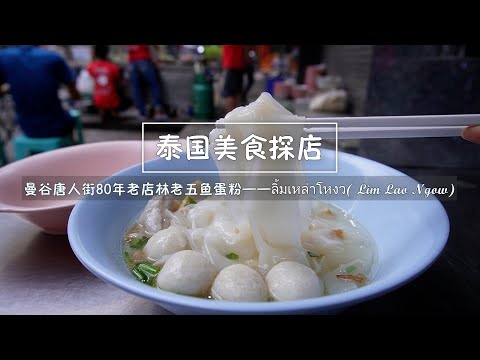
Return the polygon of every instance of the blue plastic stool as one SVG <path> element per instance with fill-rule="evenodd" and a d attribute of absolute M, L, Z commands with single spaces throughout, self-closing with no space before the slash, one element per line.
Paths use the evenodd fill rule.
<path fill-rule="evenodd" d="M 33 154 L 53 150 L 71 145 L 83 143 L 83 129 L 79 111 L 75 110 L 71 110 L 70 115 L 77 120 L 75 128 L 77 133 L 77 139 L 75 142 L 70 136 L 62 137 L 40 138 L 31 138 L 25 135 L 16 136 L 14 140 L 15 156 L 16 160 L 19 160 Z"/>
<path fill-rule="evenodd" d="M 20 135 L 14 138 L 15 156 L 16 160 L 20 160 L 33 154 L 57 149 L 66 146 L 73 145 L 73 141 L 67 137 L 36 138 L 31 138 L 24 135 Z"/>
<path fill-rule="evenodd" d="M 69 111 L 70 116 L 75 119 L 76 123 L 75 128 L 77 132 L 77 138 L 75 142 L 74 140 L 74 144 L 82 144 L 84 143 L 83 132 L 83 125 L 80 116 L 80 111 L 73 109 Z"/>

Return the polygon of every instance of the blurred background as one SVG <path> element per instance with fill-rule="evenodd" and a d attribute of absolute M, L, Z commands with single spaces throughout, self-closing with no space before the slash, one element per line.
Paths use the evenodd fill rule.
<path fill-rule="evenodd" d="M 59 86 L 58 95 L 64 108 L 78 111 L 77 117 L 82 129 L 82 142 L 130 139 L 140 139 L 141 121 L 215 121 L 233 107 L 253 101 L 262 91 L 268 91 L 288 109 L 297 114 L 309 117 L 330 117 L 341 116 L 480 113 L 480 51 L 477 45 L 457 45 L 108 45 L 106 57 L 99 64 L 94 45 L 42 45 L 41 48 L 55 53 L 62 57 L 71 69 L 79 98 L 73 99 L 66 86 Z M 365 156 L 395 166 L 434 166 L 441 159 L 444 167 L 478 167 L 478 151 L 471 151 L 475 146 L 457 138 L 415 139 L 344 140 L 340 142 L 340 149 Z M 16 157 L 13 140 L 22 132 L 15 123 L 15 102 L 8 90 L 8 82 L 4 78 L 0 100 L 0 135 L 3 151 L 3 163 L 13 161 Z M 108 78 L 102 73 L 105 60 L 115 66 L 115 86 L 112 90 L 118 98 L 114 109 L 103 109 L 102 101 L 97 101 Z M 166 132 L 176 132 L 183 136 L 202 132 L 201 128 L 188 126 L 165 128 Z M 154 72 L 154 77 L 139 65 L 138 60 L 148 60 Z M 156 133 L 146 133 L 146 138 L 157 138 L 159 128 L 155 127 Z M 12 47 L 0 44 L 0 53 Z"/>

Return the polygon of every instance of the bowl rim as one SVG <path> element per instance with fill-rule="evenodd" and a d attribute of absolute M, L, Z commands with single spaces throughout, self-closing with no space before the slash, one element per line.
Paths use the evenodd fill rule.
<path fill-rule="evenodd" d="M 103 141 L 90 143 L 78 144 L 32 155 L 27 157 L 10 163 L 0 167 L 0 178 L 10 176 L 16 172 L 20 168 L 25 167 L 32 162 L 38 162 L 39 157 L 43 161 L 47 161 L 47 159 L 60 153 L 62 153 L 61 157 L 68 157 L 73 152 L 81 151 L 81 149 L 111 146 L 115 144 L 124 146 L 128 144 L 141 144 L 141 140 L 115 140 L 111 141 Z M 73 208 L 80 199 L 74 200 L 66 200 L 60 199 L 57 204 L 41 207 L 33 207 L 17 205 L 4 202 L 3 203 L 0 198 L 0 212 L 15 213 L 42 213 L 57 210 L 67 210 Z M 127 169 L 123 169 L 107 177 L 108 178 Z M 41 205 L 42 201 L 39 201 L 39 205 Z M 132 166 L 132 167 L 138 165 L 138 163 Z"/>
<path fill-rule="evenodd" d="M 337 308 L 342 308 L 386 294 L 398 288 L 422 274 L 432 265 L 441 253 L 448 240 L 450 225 L 447 213 L 440 201 L 436 198 L 429 200 L 436 206 L 444 220 L 442 224 L 441 235 L 421 260 L 407 268 L 404 272 L 391 278 L 376 280 L 364 287 L 352 291 L 320 297 L 282 302 L 249 302 L 217 301 L 172 293 L 140 283 L 132 277 L 128 282 L 117 277 L 116 272 L 112 271 L 89 254 L 83 246 L 82 241 L 74 229 L 76 225 L 76 216 L 86 202 L 82 198 L 73 209 L 68 222 L 68 238 L 73 251 L 81 263 L 90 271 L 101 279 L 137 296 L 140 296 L 161 305 L 181 306 L 202 311 L 225 313 L 246 313 L 267 314 L 271 313 L 312 311 L 313 310 L 333 310 Z M 393 174 L 405 176 L 410 176 L 379 162 L 359 156 L 339 151 L 338 156 L 348 161 L 363 161 L 378 166 L 386 167 Z M 116 176 L 140 165 L 136 164 L 111 176 Z M 333 152 L 333 150 L 324 149 L 323 151 Z"/>

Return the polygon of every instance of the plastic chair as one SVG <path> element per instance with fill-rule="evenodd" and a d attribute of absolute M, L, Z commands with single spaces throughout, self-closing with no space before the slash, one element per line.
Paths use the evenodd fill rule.
<path fill-rule="evenodd" d="M 14 140 L 15 156 L 16 160 L 24 158 L 33 154 L 57 149 L 59 148 L 77 144 L 81 144 L 84 142 L 83 135 L 83 128 L 80 116 L 80 112 L 77 110 L 70 110 L 69 113 L 76 121 L 75 127 L 77 140 L 73 140 L 71 136 L 44 138 L 31 138 L 25 135 L 16 136 Z"/>
<path fill-rule="evenodd" d="M 74 140 L 74 144 L 82 144 L 84 143 L 83 130 L 83 126 L 80 115 L 81 115 L 80 111 L 73 109 L 69 111 L 70 116 L 71 116 L 75 119 L 76 123 L 75 127 L 77 134 L 77 138 L 75 142 Z"/>

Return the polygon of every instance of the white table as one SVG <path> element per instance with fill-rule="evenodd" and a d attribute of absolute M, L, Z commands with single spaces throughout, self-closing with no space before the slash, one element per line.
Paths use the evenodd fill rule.
<path fill-rule="evenodd" d="M 135 296 L 114 287 L 102 281 L 89 272 L 77 259 L 70 247 L 66 236 L 56 236 L 44 234 L 35 226 L 12 214 L 0 214 L 0 314 L 151 314 L 162 315 L 170 313 L 154 303 Z"/>

